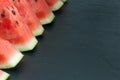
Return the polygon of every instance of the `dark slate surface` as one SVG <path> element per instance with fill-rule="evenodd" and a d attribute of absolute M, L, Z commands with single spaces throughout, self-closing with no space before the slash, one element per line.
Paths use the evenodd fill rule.
<path fill-rule="evenodd" d="M 16 68 L 8 70 L 5 70 L 11 74 L 11 76 L 9 80 L 120 80 L 120 0 L 69 0 L 60 11 L 55 12 L 56 17 L 54 22 L 52 24 L 45 26 L 46 31 L 42 37 L 38 37 L 39 43 L 36 48 L 32 51 L 24 53 L 25 55 L 24 59 L 22 61 Z"/>

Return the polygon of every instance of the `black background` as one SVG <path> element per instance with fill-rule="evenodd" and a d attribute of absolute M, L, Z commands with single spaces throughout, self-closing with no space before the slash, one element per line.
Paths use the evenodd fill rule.
<path fill-rule="evenodd" d="M 54 22 L 52 24 L 48 25 L 45 26 L 46 31 L 42 37 L 38 37 L 36 38 L 40 41 L 36 48 L 32 51 L 24 53 L 25 55 L 24 59 L 20 63 L 16 68 L 8 70 L 5 70 L 11 74 L 11 76 L 9 80 L 120 80 L 120 0 L 69 0 L 60 11 L 55 12 L 56 17 Z"/>

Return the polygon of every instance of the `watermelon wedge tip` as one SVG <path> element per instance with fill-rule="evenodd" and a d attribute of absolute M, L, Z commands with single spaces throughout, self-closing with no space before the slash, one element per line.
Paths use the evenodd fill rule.
<path fill-rule="evenodd" d="M 55 17 L 54 13 L 52 12 L 45 0 L 27 0 L 32 10 L 36 15 L 39 19 L 40 23 L 43 25 L 51 23 L 54 19 Z"/>
<path fill-rule="evenodd" d="M 60 9 L 64 4 L 63 2 L 59 0 L 52 8 L 52 11 L 56 11 Z"/>
<path fill-rule="evenodd" d="M 52 11 L 56 11 L 60 9 L 64 4 L 63 1 L 59 0 L 45 0 L 48 5 L 51 9 Z"/>
<path fill-rule="evenodd" d="M 6 69 L 15 67 L 21 60 L 22 59 L 24 55 L 20 52 L 8 41 L 1 38 L 0 39 L 0 69 Z"/>
<path fill-rule="evenodd" d="M 33 35 L 38 36 L 42 35 L 44 33 L 45 29 L 40 25 L 40 27 L 33 31 Z"/>
<path fill-rule="evenodd" d="M 26 42 L 27 43 L 21 44 L 14 44 L 14 45 L 18 50 L 22 52 L 27 51 L 33 50 L 37 44 L 38 42 L 38 41 L 34 36 L 33 38 Z"/>
<path fill-rule="evenodd" d="M 49 24 L 54 20 L 55 16 L 52 12 L 48 17 L 45 18 L 40 20 L 40 23 L 43 25 Z"/>
<path fill-rule="evenodd" d="M 19 52 L 13 53 L 14 54 L 11 58 L 13 59 L 11 59 L 7 62 L 5 63 L 1 63 L 0 66 L 1 69 L 8 69 L 13 68 L 20 62 L 24 55 Z"/>
<path fill-rule="evenodd" d="M 10 75 L 9 73 L 8 75 L 8 73 L 1 70 L 0 71 L 0 80 L 7 80 Z"/>
<path fill-rule="evenodd" d="M 56 11 L 60 9 L 64 4 L 61 0 L 46 0 L 46 1 L 51 9 L 52 11 Z"/>

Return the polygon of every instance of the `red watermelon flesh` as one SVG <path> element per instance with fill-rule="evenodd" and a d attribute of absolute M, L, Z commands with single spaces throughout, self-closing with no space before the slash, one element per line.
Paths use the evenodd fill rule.
<path fill-rule="evenodd" d="M 39 20 L 35 14 L 32 10 L 30 6 L 26 0 L 10 0 L 13 1 L 20 14 L 23 18 L 23 21 L 26 22 L 26 23 L 29 27 L 31 31 L 32 31 L 35 36 L 42 35 L 42 34 L 44 31 L 44 29 L 39 21 Z"/>
<path fill-rule="evenodd" d="M 11 76 L 7 73 L 1 70 L 0 71 L 0 80 L 5 80 L 9 78 L 7 77 Z"/>
<path fill-rule="evenodd" d="M 32 50 L 35 46 L 37 44 L 37 40 L 36 39 L 32 34 L 32 33 L 26 24 L 24 23 L 22 18 L 18 12 L 18 11 L 14 5 L 10 2 L 7 0 L 1 0 L 0 3 L 0 37 L 1 37 L 11 42 L 15 47 L 21 51 L 25 51 Z"/>
<path fill-rule="evenodd" d="M 63 5 L 64 3 L 60 0 L 45 0 L 53 12 L 54 11 L 59 10 Z"/>
<path fill-rule="evenodd" d="M 22 55 L 17 49 L 16 51 L 16 47 L 15 49 L 12 44 L 6 40 L 5 40 L 1 38 L 0 39 L 0 69 L 12 68 L 16 66 L 20 61 L 23 57 L 23 53 Z"/>
<path fill-rule="evenodd" d="M 34 11 L 36 15 L 40 20 L 41 24 L 44 24 L 42 25 L 47 24 L 48 24 L 52 22 L 55 16 L 54 15 L 47 4 L 45 0 L 27 0 L 31 6 L 32 10 Z"/>

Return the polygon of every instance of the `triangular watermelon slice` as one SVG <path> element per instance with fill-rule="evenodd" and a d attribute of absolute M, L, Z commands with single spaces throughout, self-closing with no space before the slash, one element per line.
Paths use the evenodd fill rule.
<path fill-rule="evenodd" d="M 23 57 L 23 54 L 19 52 L 16 48 L 14 48 L 12 44 L 6 40 L 5 40 L 1 38 L 0 39 L 0 69 L 12 68 L 16 66 L 20 61 Z"/>
<path fill-rule="evenodd" d="M 0 80 L 7 80 L 10 75 L 11 74 L 9 74 L 4 71 L 0 70 Z"/>
<path fill-rule="evenodd" d="M 44 29 L 40 23 L 39 20 L 35 14 L 32 10 L 30 6 L 26 0 L 10 0 L 13 1 L 20 14 L 23 18 L 23 21 L 26 22 L 26 23 L 29 27 L 31 31 L 32 31 L 35 36 L 42 35 L 42 34 L 44 31 Z"/>
<path fill-rule="evenodd" d="M 58 10 L 62 7 L 64 3 L 60 0 L 46 0 L 47 4 L 48 4 L 52 11 L 57 11 Z"/>
<path fill-rule="evenodd" d="M 35 38 L 30 30 L 26 24 L 24 23 L 22 18 L 18 12 L 18 11 L 14 5 L 14 4 L 11 3 L 7 0 L 1 0 L 0 3 L 0 37 L 1 37 L 11 42 L 18 50 L 22 51 L 26 51 L 31 50 L 35 47 L 38 42 L 36 38 Z"/>
<path fill-rule="evenodd" d="M 31 6 L 32 9 L 35 13 L 38 18 L 39 18 L 42 25 L 48 24 L 52 22 L 55 16 L 50 9 L 45 0 L 27 0 Z"/>

